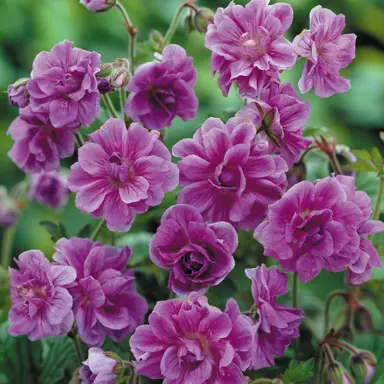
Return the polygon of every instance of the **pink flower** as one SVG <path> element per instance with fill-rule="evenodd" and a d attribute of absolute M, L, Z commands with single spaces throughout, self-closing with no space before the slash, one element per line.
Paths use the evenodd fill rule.
<path fill-rule="evenodd" d="M 269 142 L 256 134 L 256 127 L 249 121 L 238 118 L 230 119 L 225 125 L 220 119 L 210 118 L 204 124 L 194 135 L 192 139 L 183 139 L 173 147 L 173 155 L 184 158 L 178 164 L 180 172 L 180 184 L 184 187 L 179 194 L 178 202 L 194 206 L 208 222 L 226 221 L 238 228 L 248 230 L 254 228 L 265 218 L 268 205 L 280 199 L 286 187 L 286 178 L 285 173 L 287 166 L 284 160 L 279 156 L 270 154 Z"/>
<path fill-rule="evenodd" d="M 301 310 L 277 304 L 276 299 L 277 295 L 288 294 L 288 279 L 287 275 L 279 271 L 278 266 L 268 268 L 263 263 L 260 267 L 245 270 L 246 276 L 252 280 L 252 293 L 256 306 L 256 312 L 252 314 L 256 322 L 252 327 L 253 333 L 251 369 L 259 369 L 275 365 L 273 355 L 282 356 L 294 338 L 299 336 L 298 326 L 303 315 Z"/>
<path fill-rule="evenodd" d="M 29 105 L 29 95 L 26 86 L 26 82 L 21 85 L 18 85 L 17 82 L 14 84 L 10 84 L 8 87 L 8 100 L 10 105 L 19 108 L 24 108 Z"/>
<path fill-rule="evenodd" d="M 236 115 L 243 118 L 249 118 L 259 127 L 264 138 L 270 142 L 271 150 L 282 155 L 290 168 L 297 161 L 300 155 L 300 151 L 307 148 L 311 143 L 311 141 L 303 137 L 303 128 L 310 115 L 310 104 L 300 99 L 293 86 L 289 83 L 280 86 L 272 82 L 268 87 L 264 88 L 261 93 L 260 98 L 253 103 L 249 104 Z"/>
<path fill-rule="evenodd" d="M 372 233 L 384 231 L 384 224 L 380 222 L 370 221 L 371 207 L 370 199 L 365 192 L 355 192 L 354 178 L 349 176 L 336 176 L 323 179 L 313 184 L 306 181 L 297 184 L 287 191 L 281 200 L 269 206 L 268 219 L 255 229 L 255 237 L 264 245 L 264 254 L 272 257 L 280 263 L 285 271 L 297 272 L 301 281 L 305 283 L 316 277 L 323 268 L 333 272 L 339 272 L 348 268 L 348 280 L 353 284 L 361 284 L 369 279 L 372 267 L 381 265 L 378 255 L 370 241 L 360 237 Z"/>
<path fill-rule="evenodd" d="M 236 250 L 238 243 L 236 231 L 229 223 L 221 222 L 210 224 L 205 224 L 203 219 L 199 212 L 191 206 L 180 204 L 169 208 L 162 216 L 161 223 L 156 233 L 151 240 L 150 251 L 151 260 L 160 267 L 171 269 L 168 286 L 172 290 L 179 294 L 185 294 L 194 291 L 205 292 L 210 286 L 217 285 L 222 282 L 234 266 L 234 259 L 232 255 Z"/>
<path fill-rule="evenodd" d="M 342 35 L 342 32 L 345 27 L 345 15 L 336 15 L 328 9 L 318 6 L 313 8 L 310 14 L 310 30 L 306 30 L 296 37 L 293 43 L 295 50 L 299 56 L 307 58 L 305 65 L 303 74 L 299 82 L 299 88 L 302 93 L 306 93 L 314 87 L 316 95 L 322 97 L 329 97 L 336 93 L 343 93 L 350 89 L 350 81 L 340 76 L 339 71 L 349 65 L 355 57 L 356 34 L 348 34 Z"/>
<path fill-rule="evenodd" d="M 95 243 L 88 239 L 72 238 L 68 240 L 63 238 L 56 243 L 54 259 L 59 265 L 70 265 L 76 270 L 77 276 L 76 281 L 66 287 L 73 298 L 75 317 L 81 339 L 86 343 L 93 346 L 101 346 L 107 334 L 114 340 L 120 342 L 129 334 L 135 330 L 137 326 L 143 322 L 144 316 L 147 311 L 146 300 L 137 294 L 134 283 L 134 270 L 125 270 L 131 252 L 128 247 L 121 249 L 109 246 L 103 246 L 100 242 Z"/>
<path fill-rule="evenodd" d="M 43 253 L 37 250 L 31 250 L 21 254 L 16 262 L 20 271 L 9 268 L 10 280 L 10 291 L 12 306 L 9 312 L 9 320 L 12 324 L 7 331 L 13 336 L 23 335 L 26 334 L 31 341 L 33 341 L 50 336 L 60 336 L 64 335 L 71 329 L 74 319 L 72 308 L 73 301 L 65 286 L 72 283 L 76 277 L 76 273 L 73 267 L 53 265 L 44 257 Z"/>
<path fill-rule="evenodd" d="M 199 297 L 196 293 L 192 293 L 187 302 L 180 299 L 175 299 L 158 302 L 149 318 L 149 325 L 140 326 L 130 340 L 131 349 L 136 359 L 135 367 L 138 373 L 151 379 L 164 379 L 164 383 L 170 384 L 187 383 L 213 384 L 217 383 L 228 384 L 245 384 L 246 380 L 241 371 L 249 367 L 251 339 L 252 341 L 251 327 L 245 316 L 241 314 L 237 305 L 233 299 L 229 299 L 224 313 L 214 307 L 209 306 L 206 297 Z"/>
<path fill-rule="evenodd" d="M 241 94 L 248 93 L 256 96 L 264 86 L 271 81 L 279 82 L 278 73 L 291 68 L 295 63 L 296 57 L 291 43 L 283 37 L 291 25 L 293 18 L 292 8 L 286 2 L 268 6 L 269 0 L 252 0 L 244 7 L 231 2 L 225 9 L 219 8 L 216 13 L 213 24 L 209 24 L 206 39 L 206 47 L 213 52 L 211 66 L 213 73 L 219 72 L 219 85 L 224 95 L 227 95 L 233 82 L 236 82 L 239 86 Z"/>
<path fill-rule="evenodd" d="M 187 57 L 185 50 L 180 46 L 172 44 L 165 47 L 161 56 L 161 61 L 155 61 L 141 65 L 136 71 L 126 88 L 130 91 L 130 95 L 125 106 L 126 113 L 134 120 L 143 124 L 148 128 L 160 130 L 171 125 L 175 117 L 178 116 L 186 122 L 196 116 L 198 105 L 198 100 L 194 91 L 194 87 L 196 80 L 196 71 L 193 65 L 191 57 Z"/>
<path fill-rule="evenodd" d="M 84 5 L 88 10 L 95 12 L 102 12 L 108 10 L 113 6 L 115 5 L 117 0 L 80 0 L 80 3 Z"/>
<path fill-rule="evenodd" d="M 123 370 L 122 361 L 116 360 L 113 353 L 104 352 L 99 348 L 90 348 L 88 352 L 88 358 L 80 369 L 81 384 L 114 384 L 117 380 Z"/>
<path fill-rule="evenodd" d="M 20 116 L 13 121 L 7 132 L 15 142 L 12 148 L 8 154 L 12 161 L 22 170 L 27 173 L 38 173 L 42 171 L 47 172 L 57 170 L 60 165 L 60 158 L 66 158 L 71 156 L 75 150 L 74 132 L 78 130 L 79 125 L 70 125 L 59 129 L 52 126 L 47 113 L 34 113 L 29 106 L 20 110 Z"/>
<path fill-rule="evenodd" d="M 95 52 L 90 52 L 77 48 L 72 48 L 71 41 L 63 41 L 52 48 L 50 52 L 41 52 L 35 57 L 31 78 L 27 84 L 27 89 L 30 95 L 30 106 L 34 112 L 46 112 L 51 122 L 54 127 L 63 127 L 74 124 L 89 126 L 94 120 L 99 111 L 100 97 L 97 87 L 96 73 L 100 70 L 100 55 Z"/>
<path fill-rule="evenodd" d="M 95 217 L 104 216 L 107 222 L 108 228 L 113 231 L 128 231 L 134 219 L 136 214 L 146 212 L 150 206 L 155 206 L 160 204 L 166 192 L 172 191 L 178 185 L 178 169 L 171 161 L 171 155 L 163 143 L 159 140 L 157 132 L 150 132 L 138 124 L 132 124 L 127 131 L 124 123 L 120 120 L 111 118 L 97 131 L 89 135 L 89 142 L 79 149 L 79 161 L 72 166 L 69 179 L 69 188 L 76 193 L 76 205 L 81 211 L 90 213 Z"/>

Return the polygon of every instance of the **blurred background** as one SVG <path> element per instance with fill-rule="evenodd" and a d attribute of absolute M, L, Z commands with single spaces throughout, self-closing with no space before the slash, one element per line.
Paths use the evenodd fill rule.
<path fill-rule="evenodd" d="M 293 6 L 295 14 L 293 25 L 287 37 L 291 40 L 305 28 L 309 27 L 309 11 L 318 4 L 346 15 L 347 23 L 346 33 L 355 33 L 357 37 L 357 58 L 342 74 L 351 80 L 352 88 L 349 92 L 326 99 L 316 98 L 312 92 L 302 97 L 312 104 L 312 113 L 306 128 L 327 127 L 340 143 L 355 149 L 369 149 L 376 146 L 384 153 L 384 146 L 379 137 L 380 131 L 384 130 L 384 0 L 284 0 Z M 128 38 L 118 11 L 114 9 L 106 13 L 92 14 L 76 0 L 0 0 L 0 90 L 6 91 L 7 85 L 22 77 L 28 77 L 34 57 L 41 51 L 50 49 L 56 44 L 66 39 L 73 41 L 75 46 L 101 53 L 103 62 L 112 62 L 117 57 L 126 57 Z M 167 143 L 169 147 L 182 138 L 191 137 L 195 130 L 210 116 L 226 118 L 241 108 L 242 103 L 233 89 L 228 98 L 223 97 L 210 71 L 210 53 L 204 46 L 204 35 L 194 32 L 188 35 L 181 24 L 172 41 L 185 47 L 188 55 L 193 57 L 198 73 L 196 91 L 200 102 L 199 115 L 187 124 L 177 119 L 168 132 Z M 31 201 L 17 224 L 14 257 L 27 249 L 41 249 L 49 257 L 53 252 L 50 236 L 38 223 L 43 220 L 61 221 L 69 235 L 73 236 L 88 223 L 93 222 L 91 217 L 81 213 L 75 208 L 73 196 L 63 212 L 56 212 Z M 243 267 L 256 266 L 265 261 L 261 248 L 252 238 L 252 234 L 240 232 L 240 247 L 236 255 L 238 266 L 220 286 L 212 289 L 209 294 L 212 304 L 222 306 L 228 297 L 235 296 L 244 310 L 249 304 L 250 284 L 243 274 Z M 126 7 L 134 24 L 140 27 L 139 42 L 144 43 L 152 29 L 165 33 L 181 0 L 120 0 Z M 301 306 L 307 313 L 305 329 L 309 335 L 321 336 L 325 296 L 330 290 L 343 287 L 343 275 L 322 273 L 319 278 L 302 288 Z M 6 156 L 13 143 L 6 133 L 11 121 L 17 116 L 18 110 L 8 105 L 6 93 L 0 91 L 0 185 L 5 185 L 9 189 L 24 178 L 24 174 Z M 134 264 L 148 258 L 148 242 L 157 225 L 162 212 L 166 207 L 175 203 L 175 194 L 170 194 L 161 206 L 138 218 L 130 234 L 121 236 L 118 245 L 129 244 L 134 248 Z M 169 296 L 166 286 L 166 275 L 153 267 L 137 268 L 140 288 L 151 303 Z M 374 201 L 377 191 L 377 176 L 369 173 L 358 176 L 357 187 L 366 191 Z M 299 62 L 294 69 L 284 74 L 283 81 L 289 81 L 296 85 L 300 77 L 304 62 Z M 199 0 L 197 4 L 215 9 L 220 6 L 228 6 L 229 0 Z M 383 284 L 379 280 L 370 287 L 371 291 L 383 295 Z M 144 45 L 139 45 L 138 55 L 143 60 L 151 60 Z M 313 169 L 309 178 L 325 176 L 328 171 Z M 311 344 L 315 339 L 301 335 L 304 343 L 308 340 L 307 354 L 311 356 Z M 379 342 L 373 336 L 371 341 L 366 338 L 360 342 L 370 344 Z M 374 277 L 378 279 L 384 279 L 384 272 L 376 271 Z M 63 161 L 63 167 L 69 167 L 74 158 Z M 237 0 L 238 4 L 246 4 L 247 0 Z M 101 125 L 100 121 L 93 124 L 95 129 Z M 2 318 L 6 318 L 5 307 Z"/>

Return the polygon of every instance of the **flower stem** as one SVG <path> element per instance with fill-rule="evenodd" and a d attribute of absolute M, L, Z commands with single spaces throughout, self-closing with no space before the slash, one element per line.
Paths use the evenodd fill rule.
<path fill-rule="evenodd" d="M 120 99 L 120 103 L 121 111 L 123 118 L 124 122 L 126 120 L 125 111 L 124 113 L 124 108 L 126 101 L 126 92 L 124 88 L 123 87 L 119 89 Z"/>
<path fill-rule="evenodd" d="M 15 235 L 16 231 L 16 227 L 15 226 L 11 226 L 11 227 L 6 228 L 3 235 L 1 253 L 1 265 L 6 269 L 10 266 L 13 248 Z"/>
<path fill-rule="evenodd" d="M 329 345 L 327 343 L 322 346 L 322 350 L 324 351 L 325 355 L 328 360 L 329 363 L 336 363 L 336 361 L 333 354 L 331 349 Z"/>
<path fill-rule="evenodd" d="M 96 228 L 92 234 L 90 238 L 92 241 L 96 241 L 96 240 L 104 227 L 106 223 L 105 219 L 101 219 Z"/>
<path fill-rule="evenodd" d="M 256 380 L 251 382 L 250 384 L 271 384 L 273 380 L 265 378 L 259 378 L 261 379 L 256 379 Z"/>
<path fill-rule="evenodd" d="M 347 294 L 345 291 L 337 290 L 332 292 L 328 295 L 325 305 L 325 310 L 324 329 L 324 333 L 326 334 L 329 330 L 329 312 L 331 303 L 334 298 L 339 296 L 345 298 Z"/>
<path fill-rule="evenodd" d="M 332 154 L 328 154 L 330 161 L 334 170 L 337 175 L 341 175 L 342 174 L 342 170 L 339 162 L 337 158 L 335 153 L 333 152 Z"/>
<path fill-rule="evenodd" d="M 110 99 L 109 95 L 105 94 L 103 94 L 102 93 L 101 98 L 103 101 L 105 106 L 109 113 L 111 117 L 118 118 L 118 114 L 113 104 L 111 99 Z"/>
<path fill-rule="evenodd" d="M 378 220 L 380 216 L 382 201 L 384 197 L 384 177 L 380 177 L 379 184 L 379 190 L 378 195 L 375 206 L 374 212 L 372 218 L 372 220 Z"/>
<path fill-rule="evenodd" d="M 293 274 L 293 278 L 292 297 L 292 305 L 294 308 L 298 308 L 298 276 L 296 272 Z M 298 337 L 293 340 L 294 354 L 295 359 L 298 360 L 299 355 L 299 351 L 300 337 Z"/>
<path fill-rule="evenodd" d="M 84 145 L 84 140 L 80 132 L 77 132 L 75 135 L 75 139 L 79 146 L 80 147 Z"/>
<path fill-rule="evenodd" d="M 84 360 L 83 353 L 82 353 L 80 345 L 79 340 L 77 337 L 77 335 L 72 336 L 74 337 L 70 337 L 70 338 L 72 341 L 77 358 L 80 364 L 82 364 Z"/>
<path fill-rule="evenodd" d="M 132 74 L 134 70 L 134 62 L 136 50 L 136 38 L 138 31 L 138 29 L 134 27 L 134 26 L 130 18 L 128 13 L 123 5 L 118 1 L 117 0 L 115 5 L 122 15 L 124 20 L 124 26 L 127 31 L 129 35 L 129 58 Z"/>

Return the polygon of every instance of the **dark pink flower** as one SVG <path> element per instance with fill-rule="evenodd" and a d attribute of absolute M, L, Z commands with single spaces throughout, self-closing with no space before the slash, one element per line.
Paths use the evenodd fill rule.
<path fill-rule="evenodd" d="M 310 15 L 310 30 L 306 30 L 296 37 L 293 43 L 294 48 L 298 55 L 307 59 L 305 65 L 303 74 L 299 82 L 299 88 L 302 93 L 307 93 L 310 89 L 314 88 L 316 95 L 322 97 L 329 97 L 336 93 L 343 93 L 350 89 L 350 81 L 340 76 L 339 71 L 349 65 L 355 57 L 356 34 L 348 34 L 342 35 L 342 32 L 345 27 L 345 16 L 341 14 L 337 15 L 330 10 L 322 7 L 319 5 L 312 9 Z"/>
<path fill-rule="evenodd" d="M 219 72 L 219 85 L 224 95 L 227 95 L 233 82 L 237 82 L 241 94 L 257 95 L 264 86 L 271 81 L 279 82 L 278 73 L 290 68 L 295 64 L 296 57 L 291 43 L 283 37 L 291 25 L 293 18 L 293 12 L 291 6 L 285 3 L 278 3 L 274 5 L 268 5 L 269 0 L 252 0 L 244 7 L 231 2 L 225 9 L 219 8 L 216 13 L 213 24 L 209 24 L 206 39 L 206 47 L 213 52 L 211 66 L 213 73 Z"/>
<path fill-rule="evenodd" d="M 29 198 L 37 201 L 48 206 L 49 207 L 59 209 L 64 207 L 67 202 L 69 192 L 67 179 L 62 175 L 57 172 L 49 172 L 47 173 L 33 174 L 30 183 Z"/>
<path fill-rule="evenodd" d="M 16 86 L 16 84 L 10 84 L 8 87 L 8 100 L 10 105 L 19 108 L 24 108 L 29 105 L 29 94 L 26 87 L 26 83 L 24 83 L 24 84 Z"/>
<path fill-rule="evenodd" d="M 218 309 L 209 305 L 205 297 L 199 297 L 196 293 L 192 293 L 187 301 L 176 299 L 158 302 L 149 318 L 149 325 L 140 326 L 130 340 L 131 349 L 136 359 L 135 366 L 138 373 L 151 379 L 164 379 L 164 383 L 170 384 L 189 383 L 214 384 L 245 384 L 246 380 L 241 371 L 249 367 L 250 356 L 249 352 L 252 338 L 251 327 L 245 316 L 241 314 L 236 302 L 232 299 L 229 300 L 224 313 Z"/>
<path fill-rule="evenodd" d="M 30 95 L 30 106 L 34 112 L 46 112 L 51 122 L 54 127 L 64 127 L 75 124 L 89 126 L 95 119 L 99 111 L 100 97 L 97 86 L 96 74 L 99 70 L 100 64 L 100 55 L 95 52 L 90 52 L 77 48 L 72 48 L 71 41 L 63 41 L 52 48 L 50 52 L 40 52 L 34 60 L 31 78 L 27 84 L 27 89 Z"/>
<path fill-rule="evenodd" d="M 143 322 L 144 316 L 147 311 L 147 302 L 136 292 L 134 280 L 134 270 L 125 270 L 131 252 L 128 247 L 121 249 L 109 246 L 103 246 L 100 242 L 95 243 L 88 239 L 74 238 L 68 240 L 63 238 L 55 245 L 56 252 L 53 258 L 59 265 L 70 265 L 76 270 L 77 276 L 76 281 L 66 287 L 73 298 L 75 317 L 81 339 L 86 343 L 93 346 L 101 346 L 107 334 L 115 341 L 121 341 L 129 334 L 135 330 L 137 326 Z"/>
<path fill-rule="evenodd" d="M 238 118 L 230 119 L 225 125 L 220 119 L 210 118 L 204 124 L 194 135 L 192 139 L 183 139 L 173 147 L 173 155 L 183 158 L 178 164 L 180 172 L 180 184 L 184 187 L 179 194 L 178 202 L 194 206 L 208 222 L 227 221 L 236 227 L 248 230 L 254 228 L 265 218 L 268 205 L 278 200 L 286 189 L 286 179 L 285 172 L 287 168 L 286 162 L 279 156 L 271 154 L 269 142 L 256 134 L 256 128 L 252 122 Z"/>
<path fill-rule="evenodd" d="M 31 250 L 21 254 L 16 262 L 20 271 L 9 268 L 10 280 L 10 291 L 12 306 L 9 312 L 9 320 L 12 324 L 7 331 L 13 336 L 23 335 L 26 334 L 31 341 L 37 340 L 49 336 L 61 336 L 66 334 L 71 329 L 74 319 L 72 308 L 73 301 L 71 296 L 65 287 L 76 279 L 76 273 L 73 267 L 53 265 L 46 259 L 41 251 L 35 250 Z"/>
<path fill-rule="evenodd" d="M 170 208 L 163 214 L 160 226 L 151 241 L 150 250 L 151 260 L 160 267 L 171 269 L 168 286 L 172 290 L 178 294 L 185 294 L 194 291 L 204 292 L 211 286 L 221 283 L 234 266 L 234 259 L 232 255 L 236 250 L 238 243 L 236 231 L 229 223 L 221 222 L 206 224 L 198 211 L 191 206 L 180 204 Z"/>
<path fill-rule="evenodd" d="M 258 100 L 249 104 L 236 115 L 243 118 L 250 118 L 261 130 L 260 134 L 270 142 L 271 149 L 277 153 L 281 154 L 284 159 L 290 167 L 298 160 L 301 150 L 306 149 L 311 143 L 311 141 L 303 137 L 303 128 L 310 115 L 310 104 L 300 99 L 293 86 L 289 83 L 280 86 L 275 83 L 271 83 L 268 87 L 264 88 Z"/>
<path fill-rule="evenodd" d="M 299 336 L 298 328 L 300 324 L 300 320 L 303 316 L 303 312 L 299 309 L 293 308 L 276 303 L 276 296 L 288 293 L 288 279 L 287 275 L 279 271 L 278 266 L 267 268 L 263 263 L 260 267 L 245 270 L 246 276 L 252 280 L 252 293 L 256 306 L 256 312 L 253 314 L 255 322 L 252 327 L 253 333 L 251 369 L 260 369 L 274 365 L 274 355 L 282 356 L 294 338 Z"/>
<path fill-rule="evenodd" d="M 20 116 L 13 121 L 7 132 L 15 142 L 8 154 L 12 161 L 22 170 L 27 173 L 47 172 L 57 170 L 60 165 L 60 158 L 70 157 L 73 153 L 75 148 L 74 132 L 78 130 L 79 125 L 69 125 L 64 128 L 56 128 L 52 126 L 47 113 L 34 113 L 29 106 L 20 110 Z"/>
<path fill-rule="evenodd" d="M 380 222 L 370 221 L 371 207 L 370 199 L 365 192 L 355 191 L 354 178 L 349 176 L 338 176 L 324 178 L 314 184 L 304 181 L 295 185 L 287 191 L 281 200 L 269 206 L 268 219 L 257 227 L 255 231 L 255 236 L 264 246 L 264 254 L 272 257 L 280 263 L 285 271 L 294 271 L 298 273 L 300 280 L 304 283 L 311 280 L 317 276 L 323 268 L 333 272 L 339 272 L 348 268 L 348 280 L 354 284 L 360 284 L 368 280 L 373 266 L 381 266 L 381 261 L 369 240 L 360 237 L 384 230 L 384 224 Z"/>
<path fill-rule="evenodd" d="M 198 106 L 198 100 L 194 91 L 194 87 L 196 80 L 196 71 L 193 65 L 191 57 L 187 57 L 185 50 L 180 46 L 172 44 L 165 47 L 159 61 L 155 61 L 141 65 L 136 71 L 129 83 L 127 89 L 131 92 L 126 104 L 125 109 L 126 113 L 134 120 L 143 124 L 148 128 L 160 130 L 167 126 L 171 125 L 176 115 L 186 121 L 195 117 Z"/>
<path fill-rule="evenodd" d="M 111 118 L 97 131 L 89 135 L 89 141 L 79 149 L 79 161 L 72 166 L 69 179 L 69 188 L 76 193 L 76 205 L 81 211 L 90 213 L 96 217 L 105 217 L 109 230 L 116 231 L 128 231 L 136 214 L 146 212 L 150 206 L 160 205 L 165 193 L 173 190 L 178 185 L 178 168 L 171 161 L 171 155 L 166 147 L 158 138 L 158 132 L 150 132 L 138 124 L 131 124 L 128 131 L 121 120 Z"/>

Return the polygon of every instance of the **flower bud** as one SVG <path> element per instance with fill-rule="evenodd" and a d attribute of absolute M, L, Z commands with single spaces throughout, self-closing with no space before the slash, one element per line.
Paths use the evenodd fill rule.
<path fill-rule="evenodd" d="M 149 43 L 153 50 L 157 52 L 161 52 L 163 49 L 165 41 L 164 37 L 160 32 L 156 30 L 152 30 L 149 37 Z"/>
<path fill-rule="evenodd" d="M 354 316 L 354 327 L 355 327 L 357 331 L 364 332 L 369 332 L 373 330 L 374 326 L 372 316 L 368 310 L 365 306 L 360 305 L 355 311 Z"/>
<path fill-rule="evenodd" d="M 323 371 L 324 377 L 324 382 L 328 384 L 355 384 L 355 382 L 348 372 L 346 370 L 343 365 L 337 362 L 333 362 L 335 363 L 330 363 L 325 366 Z"/>
<path fill-rule="evenodd" d="M 15 225 L 19 215 L 19 208 L 16 201 L 8 195 L 7 190 L 2 186 L 0 186 L 0 226 L 7 228 Z"/>
<path fill-rule="evenodd" d="M 348 146 L 342 145 L 336 145 L 335 154 L 336 152 L 336 157 L 339 162 L 340 166 L 341 166 L 343 175 L 351 176 L 355 176 L 355 172 L 350 170 L 346 169 L 347 166 L 357 161 L 356 157 Z"/>
<path fill-rule="evenodd" d="M 112 71 L 114 67 L 115 66 L 111 63 L 104 63 L 100 65 L 100 70 L 97 74 L 97 77 L 100 78 L 102 78 L 110 76 Z"/>
<path fill-rule="evenodd" d="M 299 162 L 295 164 L 289 169 L 287 173 L 288 189 L 292 187 L 298 183 L 306 179 L 306 168 L 304 163 L 300 161 L 301 162 Z"/>
<path fill-rule="evenodd" d="M 97 79 L 98 85 L 98 91 L 102 94 L 104 94 L 115 91 L 115 89 L 111 86 L 110 82 L 109 77 L 105 77 L 107 78 L 99 78 Z"/>
<path fill-rule="evenodd" d="M 274 379 L 272 382 L 272 384 L 284 384 L 282 380 L 278 379 Z"/>
<path fill-rule="evenodd" d="M 202 8 L 198 8 L 198 10 L 195 14 L 194 19 L 194 24 L 197 30 L 202 33 L 206 33 L 208 28 L 208 25 L 214 22 L 214 13 L 211 9 L 203 7 Z"/>
<path fill-rule="evenodd" d="M 374 375 L 376 366 L 377 364 L 377 360 L 375 356 L 369 351 L 362 350 L 358 355 L 352 356 L 351 361 L 351 371 L 353 376 L 365 384 L 369 383 Z"/>
<path fill-rule="evenodd" d="M 188 14 L 184 19 L 183 23 L 186 30 L 187 34 L 189 34 L 194 31 L 196 30 L 195 24 L 194 23 L 194 19 L 192 14 Z"/>
<path fill-rule="evenodd" d="M 8 86 L 8 96 L 9 104 L 18 108 L 23 108 L 29 105 L 29 94 L 27 90 L 26 85 L 29 79 L 30 78 L 21 78 L 14 83 Z"/>
<path fill-rule="evenodd" d="M 89 10 L 93 12 L 101 12 L 109 10 L 112 7 L 116 4 L 116 0 L 81 0 L 80 3 L 86 7 Z"/>
<path fill-rule="evenodd" d="M 130 68 L 130 64 L 128 59 L 124 58 L 116 58 L 113 64 L 113 68 L 126 68 L 128 71 Z"/>
<path fill-rule="evenodd" d="M 128 84 L 130 80 L 131 77 L 128 69 L 124 67 L 120 67 L 113 70 L 111 75 L 110 78 L 110 85 L 114 88 L 125 88 Z"/>

